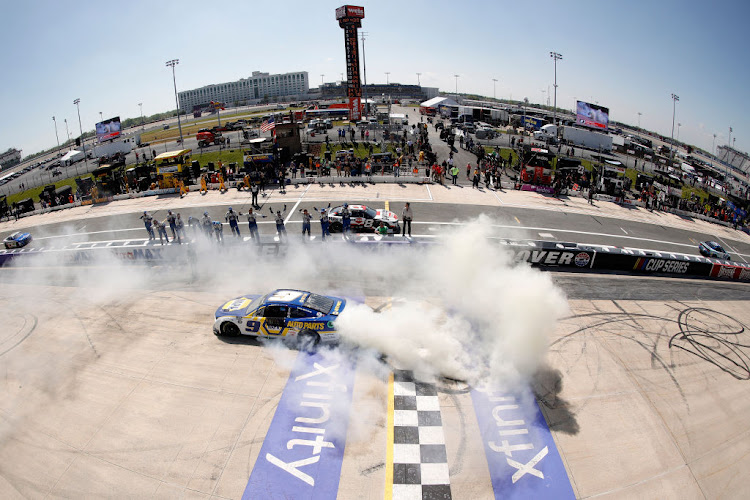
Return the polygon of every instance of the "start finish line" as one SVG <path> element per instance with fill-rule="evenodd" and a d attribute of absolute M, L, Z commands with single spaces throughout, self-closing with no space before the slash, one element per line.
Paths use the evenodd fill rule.
<path fill-rule="evenodd" d="M 531 391 L 522 394 L 497 392 L 484 389 L 472 389 L 471 395 L 482 438 L 495 496 L 497 500 L 510 498 L 527 499 L 574 499 L 575 496 L 564 466 L 549 429 Z"/>
<path fill-rule="evenodd" d="M 243 495 L 243 499 L 336 499 L 344 453 L 354 381 L 355 367 L 351 361 L 330 351 L 320 351 L 314 354 L 300 352 L 282 395 Z"/>

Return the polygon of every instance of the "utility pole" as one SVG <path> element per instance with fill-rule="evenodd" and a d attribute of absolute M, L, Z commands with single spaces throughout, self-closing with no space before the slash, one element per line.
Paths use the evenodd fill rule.
<path fill-rule="evenodd" d="M 138 103 L 140 110 L 141 120 L 142 130 L 144 127 L 144 122 L 142 108 L 142 103 Z"/>
<path fill-rule="evenodd" d="M 556 82 L 556 64 L 558 60 L 562 60 L 562 54 L 555 52 L 550 52 L 550 57 L 553 58 L 554 64 L 554 116 L 553 120 L 556 126 L 557 125 L 556 108 L 557 110 L 556 99 L 556 95 L 558 86 Z"/>
<path fill-rule="evenodd" d="M 385 72 L 386 76 L 386 84 L 389 85 L 389 76 L 390 72 Z"/>
<path fill-rule="evenodd" d="M 455 80 L 455 89 L 456 101 L 458 101 L 458 97 L 457 86 L 458 79 L 460 75 L 456 74 L 454 74 Z"/>
<path fill-rule="evenodd" d="M 421 86 L 420 78 L 421 74 L 421 73 L 417 72 L 416 74 L 418 78 L 418 86 L 422 87 Z"/>
<path fill-rule="evenodd" d="M 496 99 L 496 84 L 498 80 L 499 79 L 494 78 L 492 79 L 493 83 L 493 99 L 497 100 Z"/>
<path fill-rule="evenodd" d="M 637 113 L 638 117 L 638 127 L 640 130 L 641 126 L 641 121 L 640 121 L 642 113 L 640 112 Z"/>

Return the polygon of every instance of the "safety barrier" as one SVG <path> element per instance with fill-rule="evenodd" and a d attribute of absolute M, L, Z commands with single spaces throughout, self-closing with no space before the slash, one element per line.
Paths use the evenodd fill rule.
<path fill-rule="evenodd" d="M 530 240 L 514 240 L 500 239 L 497 243 L 506 248 L 516 262 L 526 262 L 533 266 L 553 270 L 584 270 L 592 272 L 624 272 L 635 274 L 677 277 L 699 277 L 743 281 L 750 281 L 750 265 L 695 255 L 621 248 L 612 246 Z M 97 255 L 107 255 L 124 262 L 159 263 L 186 262 L 191 256 L 191 245 L 161 245 L 153 241 L 139 239 L 114 241 L 76 243 L 56 248 L 0 250 L 0 267 L 11 260 L 25 259 L 17 265 L 34 265 L 38 262 L 45 263 L 44 259 L 25 261 L 29 257 L 55 254 L 57 264 L 87 264 L 97 262 Z M 433 244 L 439 244 L 439 240 L 425 240 L 392 236 L 356 235 L 349 238 L 332 238 L 324 244 L 349 244 L 359 246 L 370 251 L 389 251 L 394 249 Z M 288 245 L 266 237 L 259 243 L 237 241 L 228 237 L 224 242 L 228 245 L 248 245 L 261 255 L 279 255 L 285 253 Z"/>

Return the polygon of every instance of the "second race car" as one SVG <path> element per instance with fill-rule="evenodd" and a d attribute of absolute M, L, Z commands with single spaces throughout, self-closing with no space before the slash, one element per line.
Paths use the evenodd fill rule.
<path fill-rule="evenodd" d="M 383 209 L 374 209 L 364 205 L 349 205 L 348 207 L 351 213 L 350 227 L 353 232 L 375 232 L 382 221 L 386 225 L 388 234 L 399 233 L 400 229 L 398 220 L 398 216 L 394 213 Z M 330 232 L 341 232 L 343 228 L 341 213 L 344 207 L 339 206 L 331 209 L 329 213 L 330 221 Z"/>
<path fill-rule="evenodd" d="M 704 241 L 699 243 L 699 250 L 701 254 L 707 257 L 727 260 L 731 260 L 729 253 L 725 251 L 725 249 L 715 241 Z"/>
<path fill-rule="evenodd" d="M 302 345 L 313 346 L 320 342 L 331 343 L 338 341 L 339 337 L 334 327 L 334 322 L 346 306 L 346 299 L 320 295 L 311 292 L 289 289 L 279 289 L 265 295 L 247 295 L 236 298 L 226 303 L 215 312 L 214 333 L 218 336 L 236 336 L 241 334 L 259 337 L 284 338 L 296 338 Z"/>

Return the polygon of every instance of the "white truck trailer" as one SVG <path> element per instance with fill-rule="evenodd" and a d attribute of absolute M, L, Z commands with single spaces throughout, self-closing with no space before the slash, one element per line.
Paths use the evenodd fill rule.
<path fill-rule="evenodd" d="M 595 150 L 610 152 L 613 144 L 612 137 L 608 135 L 580 128 L 567 126 L 563 128 L 563 139 L 569 142 L 570 144 Z"/>
<path fill-rule="evenodd" d="M 110 156 L 116 153 L 122 153 L 127 154 L 131 152 L 134 143 L 132 139 L 128 139 L 130 140 L 106 142 L 98 145 L 94 147 L 93 152 L 94 157 Z"/>

